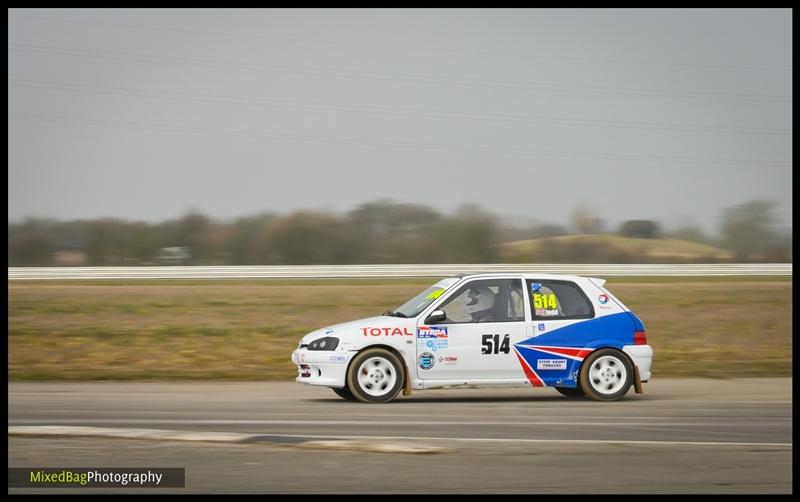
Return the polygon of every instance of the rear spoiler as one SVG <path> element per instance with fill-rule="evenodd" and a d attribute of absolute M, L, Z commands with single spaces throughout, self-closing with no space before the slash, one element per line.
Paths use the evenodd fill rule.
<path fill-rule="evenodd" d="M 604 279 L 589 277 L 588 279 L 599 288 L 603 288 L 603 286 L 606 282 L 606 280 Z"/>

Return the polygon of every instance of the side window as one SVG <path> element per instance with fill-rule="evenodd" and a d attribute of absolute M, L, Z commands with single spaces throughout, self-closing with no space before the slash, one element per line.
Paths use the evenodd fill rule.
<path fill-rule="evenodd" d="M 578 285 L 568 281 L 536 280 L 528 280 L 527 285 L 529 289 L 533 318 L 541 320 L 550 319 L 581 319 L 594 317 L 594 309 Z"/>
<path fill-rule="evenodd" d="M 472 281 L 459 288 L 449 299 L 437 308 L 444 311 L 447 317 L 441 324 L 454 323 L 509 322 L 525 320 L 523 293 L 521 279 L 489 279 Z"/>

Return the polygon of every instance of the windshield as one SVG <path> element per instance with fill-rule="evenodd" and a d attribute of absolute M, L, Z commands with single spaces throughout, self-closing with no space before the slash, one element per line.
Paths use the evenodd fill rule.
<path fill-rule="evenodd" d="M 448 288 L 460 280 L 457 278 L 448 278 L 440 281 L 431 286 L 420 293 L 395 310 L 394 314 L 402 314 L 403 317 L 415 317 L 419 314 L 435 300 L 441 296 Z"/>

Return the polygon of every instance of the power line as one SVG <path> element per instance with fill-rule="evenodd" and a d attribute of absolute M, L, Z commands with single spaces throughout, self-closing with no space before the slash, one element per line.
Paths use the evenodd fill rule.
<path fill-rule="evenodd" d="M 744 93 L 690 91 L 630 88 L 573 84 L 529 82 L 409 74 L 378 72 L 369 72 L 323 68 L 302 67 L 286 65 L 269 65 L 185 57 L 160 56 L 112 51 L 100 51 L 28 44 L 9 44 L 8 49 L 16 51 L 49 54 L 54 54 L 140 62 L 179 64 L 205 67 L 286 73 L 306 75 L 439 84 L 453 84 L 471 86 L 546 90 L 560 92 L 571 92 L 632 95 L 641 96 L 657 96 L 688 99 L 710 99 L 744 101 L 767 101 L 784 102 L 791 101 L 791 96 Z"/>
<path fill-rule="evenodd" d="M 679 156 L 644 155 L 607 153 L 572 152 L 524 149 L 509 147 L 493 147 L 439 144 L 402 141 L 304 135 L 238 130 L 213 129 L 137 122 L 88 119 L 74 117 L 17 113 L 8 113 L 8 117 L 50 122 L 108 127 L 117 127 L 161 131 L 169 131 L 276 140 L 318 142 L 327 143 L 397 148 L 407 148 L 467 152 L 494 153 L 514 155 L 597 159 L 649 161 L 694 164 L 741 165 L 747 166 L 760 165 L 775 167 L 790 166 L 790 162 L 780 161 L 707 158 Z"/>
<path fill-rule="evenodd" d="M 373 49 L 378 46 L 387 49 L 406 51 L 418 51 L 463 54 L 478 54 L 490 56 L 502 56 L 523 57 L 527 60 L 536 59 L 560 61 L 564 60 L 607 63 L 614 64 L 636 64 L 691 68 L 790 72 L 792 68 L 715 64 L 696 64 L 690 63 L 599 57 L 561 56 L 547 56 L 526 54 L 522 56 L 511 53 L 476 50 L 468 51 L 427 46 L 398 46 L 373 42 L 367 43 L 348 42 L 324 40 L 310 40 L 262 35 L 251 33 L 233 33 L 170 27 L 152 26 L 124 23 L 99 22 L 95 20 L 74 19 L 66 18 L 55 19 L 36 15 L 21 15 L 17 14 L 13 17 L 59 23 L 66 22 L 94 26 L 156 31 L 217 36 L 222 37 L 268 40 L 308 45 L 341 46 L 353 46 Z"/>
<path fill-rule="evenodd" d="M 734 126 L 700 125 L 582 119 L 514 114 L 488 114 L 372 106 L 358 106 L 296 100 L 281 100 L 189 93 L 183 92 L 115 87 L 47 81 L 24 80 L 8 78 L 9 85 L 32 88 L 112 95 L 121 95 L 171 100 L 178 100 L 302 109 L 401 116 L 521 123 L 550 124 L 592 127 L 703 132 L 741 133 L 784 135 L 789 134 L 789 129 L 767 128 L 753 128 Z"/>

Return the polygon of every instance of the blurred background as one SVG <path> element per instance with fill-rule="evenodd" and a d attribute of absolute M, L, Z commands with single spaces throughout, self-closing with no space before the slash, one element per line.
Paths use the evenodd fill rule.
<path fill-rule="evenodd" d="M 9 266 L 214 265 L 418 263 L 664 263 L 791 262 L 792 250 L 791 234 L 776 230 L 775 201 L 755 200 L 724 210 L 718 233 L 706 233 L 694 225 L 668 230 L 657 220 L 628 220 L 613 228 L 590 212 L 578 210 L 569 224 L 549 224 L 515 227 L 476 206 L 465 206 L 453 214 L 443 214 L 427 206 L 378 201 L 363 204 L 343 215 L 325 212 L 299 211 L 287 215 L 263 214 L 221 222 L 201 213 L 190 213 L 178 219 L 155 223 L 109 219 L 62 221 L 46 219 L 30 219 L 9 225 Z"/>
<path fill-rule="evenodd" d="M 792 258 L 792 27 L 790 10 L 462 9 L 10 9 L 8 13 L 8 266 L 78 266 L 465 263 L 693 263 L 790 262 Z M 302 334 L 322 326 L 378 313 L 402 304 L 434 279 L 363 281 L 9 281 L 9 374 L 16 379 L 106 379 L 169 378 L 291 379 L 295 371 L 288 356 Z M 645 320 L 656 355 L 654 375 L 788 374 L 791 368 L 791 278 L 633 278 L 612 279 L 608 286 Z M 759 311 L 757 318 L 742 320 L 742 311 Z M 703 343 L 697 344 L 697 323 L 703 324 Z"/>
<path fill-rule="evenodd" d="M 788 10 L 563 10 L 169 9 L 10 9 L 8 16 L 9 266 L 85 265 L 493 262 L 655 262 L 784 261 L 791 259 L 791 18 Z"/>

